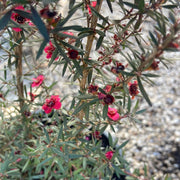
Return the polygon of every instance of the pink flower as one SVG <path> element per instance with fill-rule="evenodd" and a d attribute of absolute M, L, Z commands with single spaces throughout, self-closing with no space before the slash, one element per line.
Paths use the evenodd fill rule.
<path fill-rule="evenodd" d="M 18 162 L 19 162 L 23 159 L 19 158 L 15 161 Z"/>
<path fill-rule="evenodd" d="M 70 36 L 74 36 L 74 33 L 72 32 L 63 32 L 63 34 L 70 35 Z"/>
<path fill-rule="evenodd" d="M 51 113 L 52 109 L 56 109 L 57 110 L 61 108 L 61 104 L 60 99 L 58 95 L 53 95 L 49 98 L 51 99 L 46 99 L 46 100 L 45 104 L 42 106 L 42 108 L 45 112 L 45 113 L 49 114 L 47 113 Z"/>
<path fill-rule="evenodd" d="M 92 1 L 90 5 L 93 7 L 95 8 L 97 3 L 96 1 Z M 89 6 L 89 5 L 87 5 L 87 9 L 88 9 L 90 16 L 92 14 L 91 10 Z"/>
<path fill-rule="evenodd" d="M 108 153 L 107 151 L 105 155 L 108 160 L 111 160 L 113 156 L 113 151 L 108 151 Z"/>
<path fill-rule="evenodd" d="M 37 78 L 33 78 L 33 82 L 31 86 L 34 87 L 39 86 L 43 83 L 44 79 L 44 76 L 43 75 L 39 75 Z"/>
<path fill-rule="evenodd" d="M 109 118 L 113 120 L 114 121 L 116 121 L 120 119 L 120 116 L 118 112 L 117 113 L 117 109 L 113 108 L 110 108 L 109 106 L 108 110 L 108 114 L 107 114 Z"/>
<path fill-rule="evenodd" d="M 49 59 L 51 58 L 53 53 L 56 48 L 53 46 L 52 42 L 49 42 L 49 45 L 44 48 L 45 53 L 47 53 L 46 58 Z M 59 59 L 58 58 L 57 56 L 55 60 Z"/>
<path fill-rule="evenodd" d="M 105 89 L 104 89 L 106 93 L 107 93 L 111 91 L 112 87 L 111 85 L 106 85 Z"/>
<path fill-rule="evenodd" d="M 23 17 L 17 13 L 12 13 L 11 18 L 11 19 L 19 24 L 24 24 L 28 19 Z M 17 32 L 23 31 L 22 30 L 22 29 L 17 27 L 13 28 L 12 29 Z M 18 6 L 14 9 L 17 10 L 24 10 L 24 7 L 20 5 L 21 6 Z"/>

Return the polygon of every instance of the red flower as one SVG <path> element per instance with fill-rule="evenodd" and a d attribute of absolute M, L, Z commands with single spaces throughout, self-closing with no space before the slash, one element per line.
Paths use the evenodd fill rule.
<path fill-rule="evenodd" d="M 40 14 L 43 18 L 48 19 L 50 19 L 54 17 L 57 13 L 58 12 L 52 11 L 52 13 L 49 9 L 49 7 L 47 7 L 43 8 L 41 11 L 40 9 Z"/>
<path fill-rule="evenodd" d="M 97 94 L 98 88 L 98 86 L 96 85 L 90 85 L 88 88 L 88 93 L 92 93 L 93 95 Z"/>
<path fill-rule="evenodd" d="M 104 103 L 108 105 L 112 105 L 110 104 L 114 103 L 115 100 L 113 96 L 109 94 L 107 94 L 103 99 Z"/>
<path fill-rule="evenodd" d="M 49 114 L 47 113 L 51 113 L 52 109 L 56 109 L 57 110 L 61 108 L 61 104 L 60 99 L 58 95 L 53 95 L 49 98 L 51 99 L 46 99 L 46 100 L 45 104 L 42 106 L 42 108 L 45 112 L 45 113 Z"/>
<path fill-rule="evenodd" d="M 138 85 L 137 81 L 134 81 L 134 83 L 128 83 L 129 87 L 129 92 L 132 97 L 133 100 L 135 96 L 139 93 L 138 89 Z"/>
<path fill-rule="evenodd" d="M 92 1 L 90 5 L 95 8 L 97 3 L 96 1 Z M 87 8 L 90 15 L 92 14 L 91 10 L 88 4 L 87 7 Z"/>
<path fill-rule="evenodd" d="M 68 52 L 69 58 L 73 59 L 77 59 L 78 55 L 78 51 L 73 49 L 69 49 Z"/>
<path fill-rule="evenodd" d="M 43 83 L 44 79 L 44 76 L 43 75 L 39 75 L 37 78 L 33 78 L 33 82 L 31 86 L 34 87 L 39 86 Z"/>
<path fill-rule="evenodd" d="M 30 95 L 31 102 L 33 102 L 36 96 L 36 95 L 31 92 L 28 92 L 29 97 Z"/>
<path fill-rule="evenodd" d="M 155 61 L 154 59 L 153 63 L 145 70 L 159 70 L 159 64 L 158 66 L 159 62 L 160 61 Z"/>
<path fill-rule="evenodd" d="M 107 151 L 105 155 L 108 160 L 111 160 L 113 156 L 114 151 L 113 153 L 113 151 L 108 151 L 108 153 Z"/>
<path fill-rule="evenodd" d="M 120 119 L 120 116 L 118 112 L 117 113 L 117 109 L 113 108 L 110 108 L 109 106 L 108 110 L 108 114 L 107 114 L 109 118 L 113 120 L 114 121 L 116 121 Z"/>
<path fill-rule="evenodd" d="M 92 133 L 93 137 L 97 139 L 100 139 L 101 138 L 100 133 L 99 131 L 96 131 Z"/>
<path fill-rule="evenodd" d="M 11 18 L 11 19 L 19 24 L 23 24 L 28 20 L 17 13 L 12 13 Z M 22 29 L 17 27 L 13 28 L 12 29 L 17 32 L 23 31 L 22 30 Z M 14 9 L 17 10 L 24 10 L 24 7 L 22 6 L 18 6 Z"/>
<path fill-rule="evenodd" d="M 49 59 L 51 58 L 53 53 L 56 48 L 53 46 L 52 42 L 49 42 L 49 45 L 44 48 L 45 53 L 47 53 L 46 58 Z M 57 56 L 55 60 L 59 59 L 58 58 Z"/>
<path fill-rule="evenodd" d="M 107 91 L 107 93 L 111 91 L 112 87 L 111 85 L 106 85 L 105 89 L 104 89 L 106 93 Z"/>

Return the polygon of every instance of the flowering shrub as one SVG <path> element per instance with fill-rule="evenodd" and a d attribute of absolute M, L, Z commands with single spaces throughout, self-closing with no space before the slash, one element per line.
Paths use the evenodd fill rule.
<path fill-rule="evenodd" d="M 60 14 L 61 1 L 55 0 L 47 1 L 43 0 L 33 1 L 4 0 L 0 1 L 2 8 L 0 19 L 0 27 L 2 38 L 6 36 L 5 43 L 9 45 L 7 50 L 1 42 L 1 48 L 5 53 L 4 78 L 0 78 L 1 83 L 0 92 L 0 103 L 3 109 L 7 109 L 10 103 L 16 109 L 8 117 L 3 110 L 1 114 L 2 119 L 0 123 L 2 134 L 0 140 L 1 151 L 0 162 L 0 178 L 7 179 L 116 179 L 124 178 L 139 179 L 149 178 L 146 172 L 130 172 L 130 166 L 124 157 L 124 147 L 129 141 L 122 142 L 115 139 L 110 132 L 106 136 L 108 127 L 115 132 L 114 126 L 121 125 L 122 119 L 136 121 L 136 115 L 145 111 L 138 108 L 140 98 L 144 98 L 151 107 L 151 101 L 144 87 L 144 82 L 152 83 L 152 78 L 158 78 L 157 73 L 161 65 L 168 66 L 162 54 L 166 51 L 174 51 L 179 50 L 179 40 L 180 20 L 174 15 L 179 3 L 175 1 L 147 1 L 141 0 L 137 1 L 109 0 L 86 1 L 72 0 L 67 1 L 69 7 L 67 15 Z M 62 73 L 62 78 L 69 77 L 64 81 L 70 81 L 78 86 L 76 93 L 72 93 L 73 97 L 68 96 L 66 89 L 62 89 L 62 83 L 59 87 L 59 92 L 53 90 L 57 82 L 52 82 L 48 79 L 49 71 L 57 72 L 56 79 L 60 80 L 58 76 Z M 15 89 L 16 100 L 7 99 L 10 91 Z M 32 48 L 36 55 L 34 60 L 32 54 L 25 54 L 24 50 Z M 144 28 L 147 20 L 153 22 L 147 33 Z M 8 80 L 7 71 L 13 71 L 12 79 Z M 107 7 L 105 11 L 101 7 Z M 109 15 L 115 15 L 115 19 Z M 80 21 L 76 22 L 77 16 Z M 68 100 L 68 105 L 64 104 Z"/>

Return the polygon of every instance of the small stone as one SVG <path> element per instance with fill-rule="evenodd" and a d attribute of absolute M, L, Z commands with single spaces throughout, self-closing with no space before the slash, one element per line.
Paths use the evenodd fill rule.
<path fill-rule="evenodd" d="M 174 103 L 173 99 L 169 98 L 166 98 L 166 102 L 168 105 L 172 105 Z"/>

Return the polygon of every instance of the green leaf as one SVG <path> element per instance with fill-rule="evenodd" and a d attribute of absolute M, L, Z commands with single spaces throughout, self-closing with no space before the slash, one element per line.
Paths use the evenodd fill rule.
<path fill-rule="evenodd" d="M 44 132 L 46 136 L 47 142 L 50 143 L 50 138 L 48 133 L 46 129 L 44 127 Z"/>
<path fill-rule="evenodd" d="M 31 7 L 32 17 L 32 21 L 36 26 L 39 30 L 40 32 L 43 36 L 46 41 L 49 42 L 49 35 L 45 25 L 41 19 L 38 13 L 32 5 Z"/>
<path fill-rule="evenodd" d="M 123 2 L 124 4 L 134 9 L 138 9 L 138 6 L 135 4 L 127 2 Z"/>
<path fill-rule="evenodd" d="M 76 69 L 76 73 L 77 71 L 82 77 L 83 75 L 83 73 L 81 67 L 77 61 L 78 60 L 74 60 L 72 61 Z"/>
<path fill-rule="evenodd" d="M 88 84 L 90 84 L 92 79 L 93 69 L 94 68 L 91 68 L 88 73 Z"/>
<path fill-rule="evenodd" d="M 80 3 L 78 4 L 71 9 L 68 14 L 67 17 L 66 16 L 63 20 L 59 21 L 56 27 L 53 31 L 54 32 L 56 32 L 62 29 L 60 28 L 71 18 L 78 8 L 82 6 L 83 4 L 84 3 Z"/>
<path fill-rule="evenodd" d="M 0 30 L 4 29 L 7 25 L 11 17 L 12 11 L 12 10 L 8 11 L 0 20 Z"/>
<path fill-rule="evenodd" d="M 138 85 L 141 92 L 143 96 L 149 105 L 152 106 L 152 104 L 145 90 L 139 77 L 137 76 Z"/>
<path fill-rule="evenodd" d="M 59 44 L 55 41 L 55 44 L 61 56 L 62 54 L 63 58 L 69 62 L 70 60 L 67 56 L 66 54 Z"/>
<path fill-rule="evenodd" d="M 111 5 L 111 0 L 106 0 L 106 1 L 111 12 L 112 13 L 113 13 L 112 4 Z"/>
<path fill-rule="evenodd" d="M 124 142 L 119 146 L 117 147 L 116 151 L 118 151 L 124 147 L 126 146 L 126 144 L 130 141 L 128 140 Z"/>
<path fill-rule="evenodd" d="M 134 114 L 140 114 L 146 111 L 146 109 L 143 109 L 138 111 Z"/>
<path fill-rule="evenodd" d="M 42 165 L 53 159 L 53 157 L 50 157 L 44 160 L 39 164 L 38 163 L 37 168 L 41 167 Z M 50 165 L 50 164 L 49 163 L 49 165 Z"/>
<path fill-rule="evenodd" d="M 37 53 L 36 60 L 39 59 L 39 58 L 42 54 L 45 47 L 46 47 L 47 41 L 45 39 L 41 44 L 39 49 Z"/>
<path fill-rule="evenodd" d="M 99 18 L 103 20 L 108 24 L 109 24 L 108 20 L 96 11 L 96 9 L 91 6 L 89 6 L 93 14 L 97 16 Z"/>
<path fill-rule="evenodd" d="M 83 155 L 73 154 L 69 154 L 69 158 L 72 159 L 76 159 L 82 157 L 83 157 Z"/>
<path fill-rule="evenodd" d="M 52 55 L 51 59 L 48 64 L 48 67 L 50 67 L 53 63 L 57 57 L 58 55 L 58 49 L 55 49 Z"/>
<path fill-rule="evenodd" d="M 129 113 L 131 110 L 131 99 L 129 95 L 128 97 L 128 102 L 127 107 Z"/>
<path fill-rule="evenodd" d="M 177 8 L 177 5 L 173 4 L 175 5 L 165 5 L 161 6 L 162 8 L 171 9 Z"/>
<path fill-rule="evenodd" d="M 99 49 L 103 41 L 104 37 L 105 36 L 100 36 L 98 40 L 97 39 L 96 48 L 95 50 Z"/>
<path fill-rule="evenodd" d="M 67 60 L 64 64 L 63 71 L 62 72 L 62 76 L 64 76 L 68 66 L 68 62 Z"/>
<path fill-rule="evenodd" d="M 142 13 L 144 11 L 145 5 L 145 1 L 143 0 L 135 0 L 135 4 L 137 5 L 140 12 Z"/>
<path fill-rule="evenodd" d="M 103 119 L 106 119 L 108 111 L 108 105 L 106 103 L 103 108 Z"/>
<path fill-rule="evenodd" d="M 75 1 L 76 0 L 70 0 L 69 3 L 69 9 L 72 9 L 74 5 Z"/>
<path fill-rule="evenodd" d="M 149 31 L 149 34 L 151 38 L 153 43 L 157 46 L 158 46 L 158 42 L 153 34 Z"/>

